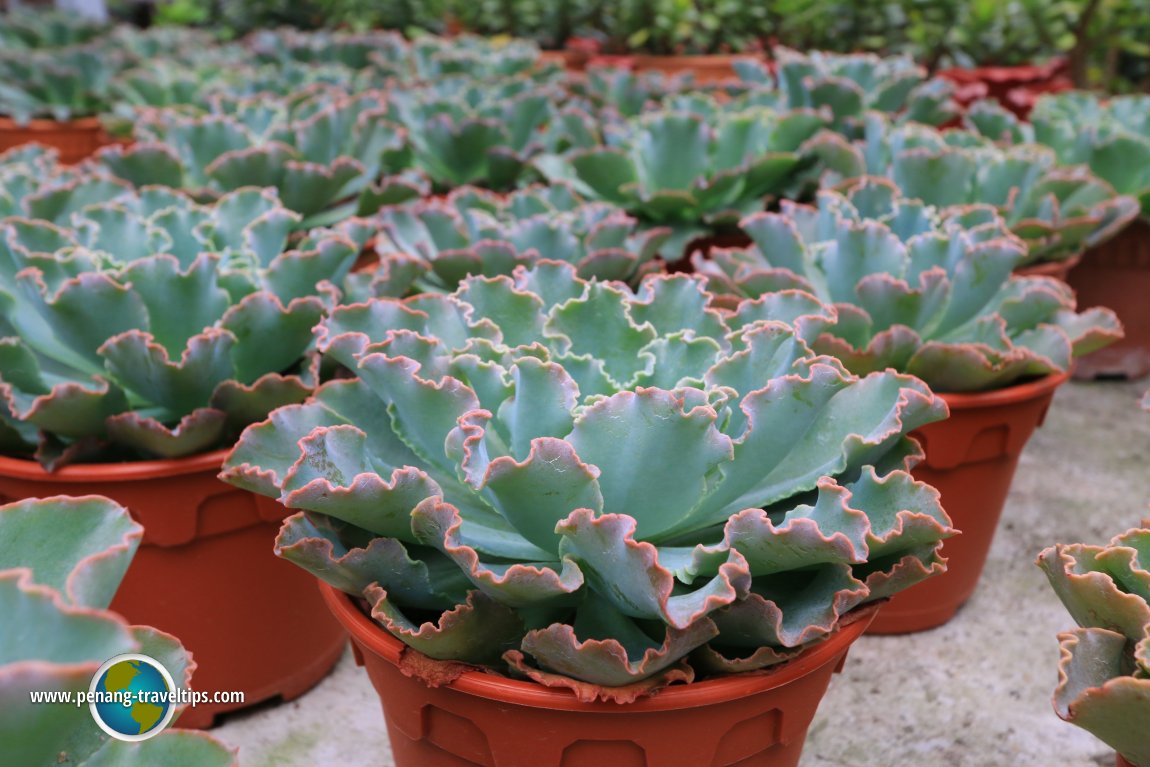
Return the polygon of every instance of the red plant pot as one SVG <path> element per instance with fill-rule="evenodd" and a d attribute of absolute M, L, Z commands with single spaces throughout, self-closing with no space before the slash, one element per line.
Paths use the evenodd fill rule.
<path fill-rule="evenodd" d="M 64 122 L 42 119 L 32 120 L 25 125 L 19 125 L 10 118 L 0 117 L 0 152 L 29 143 L 39 143 L 56 149 L 59 153 L 60 161 L 67 164 L 74 164 L 92 155 L 101 147 L 111 143 L 98 118 L 85 118 Z"/>
<path fill-rule="evenodd" d="M 1075 291 L 1080 309 L 1096 306 L 1107 306 L 1114 310 L 1124 326 L 1126 336 L 1112 345 L 1083 357 L 1078 362 L 1074 375 L 1079 379 L 1108 378 L 1138 379 L 1150 373 L 1150 289 L 1150 222 L 1141 217 L 1107 242 L 1088 252 L 1083 260 L 1069 275 L 1068 282 Z"/>
<path fill-rule="evenodd" d="M 735 79 L 737 75 L 734 66 L 735 61 L 749 57 L 745 55 L 710 54 L 706 55 L 659 56 L 649 55 L 637 55 L 632 57 L 635 71 L 658 71 L 667 75 L 692 74 L 696 83 L 706 84 Z"/>
<path fill-rule="evenodd" d="M 190 706 L 178 720 L 181 727 L 208 728 L 217 715 L 279 697 L 288 700 L 299 696 L 325 676 L 341 656 L 347 639 L 343 629 L 329 616 L 310 574 L 274 555 L 273 542 L 286 510 L 273 501 L 230 486 L 216 479 L 227 451 L 218 451 L 183 459 L 110 464 L 72 465 L 50 474 L 33 462 L 0 456 L 0 492 L 5 502 L 31 497 L 99 494 L 124 505 L 145 529 L 143 540 L 110 607 L 133 623 L 154 626 L 178 636 L 197 662 L 193 688 L 209 693 L 241 690 L 244 702 Z"/>
<path fill-rule="evenodd" d="M 873 634 L 895 634 L 917 632 L 940 626 L 950 620 L 975 591 L 1024 446 L 1036 428 L 1042 423 L 1056 389 L 1069 378 L 1068 372 L 995 391 L 979 393 L 940 393 L 950 409 L 950 418 L 920 428 L 912 434 L 922 443 L 926 458 L 912 470 L 914 478 L 933 486 L 941 493 L 941 504 L 961 534 L 946 541 L 941 553 L 948 558 L 947 571 L 894 596 L 882 609 L 869 630 Z"/>
<path fill-rule="evenodd" d="M 1136 767 L 1124 758 L 1121 754 L 1116 754 L 1116 767 Z"/>
<path fill-rule="evenodd" d="M 645 767 L 679 765 L 760 765 L 796 767 L 807 730 L 833 673 L 841 667 L 851 643 L 864 631 L 875 611 L 863 610 L 828 639 L 776 669 L 669 687 L 656 695 L 628 704 L 602 702 L 582 703 L 570 692 L 479 671 L 466 672 L 453 682 L 434 688 L 402 673 L 397 666 L 405 646 L 366 616 L 350 596 L 321 584 L 324 600 L 351 636 L 357 662 L 364 666 L 381 700 L 396 767 Z"/>

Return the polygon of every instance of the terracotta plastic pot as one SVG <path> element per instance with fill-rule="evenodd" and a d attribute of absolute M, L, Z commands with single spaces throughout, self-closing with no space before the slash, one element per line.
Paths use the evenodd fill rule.
<path fill-rule="evenodd" d="M 25 125 L 19 125 L 9 118 L 0 117 L 0 152 L 28 143 L 38 143 L 58 149 L 61 162 L 69 164 L 76 163 L 92 155 L 101 147 L 111 142 L 98 118 L 83 118 L 66 122 L 42 119 L 32 120 Z"/>
<path fill-rule="evenodd" d="M 948 560 L 946 573 L 931 578 L 899 594 L 886 604 L 870 628 L 870 633 L 885 634 L 910 633 L 934 628 L 948 622 L 975 591 L 1025 443 L 1043 420 L 1056 389 L 1070 377 L 1065 373 L 995 391 L 969 394 L 940 394 L 950 408 L 950 418 L 928 425 L 912 433 L 923 445 L 926 458 L 912 470 L 913 477 L 934 487 L 941 493 L 941 504 L 961 534 L 947 540 L 941 552 Z"/>
<path fill-rule="evenodd" d="M 193 682 L 195 689 L 210 693 L 242 690 L 245 702 L 190 706 L 179 720 L 180 727 L 208 727 L 217 715 L 279 697 L 288 700 L 300 696 L 329 672 L 345 650 L 346 634 L 325 607 L 311 575 L 274 555 L 273 543 L 285 510 L 273 501 L 229 486 L 216 478 L 227 452 L 218 451 L 179 460 L 73 465 L 50 474 L 34 462 L 0 456 L 0 492 L 4 501 L 58 495 L 102 494 L 126 506 L 145 529 L 143 541 L 111 606 L 134 624 L 152 625 L 178 636 L 197 662 Z"/>
<path fill-rule="evenodd" d="M 724 765 L 790 767 L 797 765 L 808 727 L 833 673 L 841 667 L 850 645 L 864 630 L 875 611 L 866 609 L 827 640 L 773 671 L 732 676 L 671 688 L 631 704 L 580 703 L 571 692 L 477 671 L 466 672 L 453 682 L 433 688 L 400 672 L 397 666 L 404 645 L 368 618 L 348 595 L 321 584 L 326 602 L 350 633 L 357 661 L 365 667 L 382 703 L 396 767 L 670 767 L 674 765 Z"/>
<path fill-rule="evenodd" d="M 1027 265 L 1015 269 L 1015 274 L 1022 276 L 1044 276 L 1053 277 L 1066 282 L 1070 272 L 1082 259 L 1082 255 L 1078 255 L 1066 260 L 1050 262 L 1041 262 Z"/>
<path fill-rule="evenodd" d="M 1116 767 L 1136 767 L 1120 755 L 1120 754 L 1116 754 Z"/>
<path fill-rule="evenodd" d="M 1124 326 L 1126 336 L 1112 345 L 1081 358 L 1075 370 L 1075 377 L 1080 379 L 1109 378 L 1137 379 L 1150 374 L 1150 292 L 1150 222 L 1141 217 L 1109 241 L 1088 252 L 1082 262 L 1069 275 L 1068 282 L 1075 291 L 1080 309 L 1096 306 L 1107 306 L 1115 311 Z"/>
<path fill-rule="evenodd" d="M 748 58 L 746 55 L 711 54 L 707 55 L 663 56 L 657 55 L 596 56 L 587 61 L 587 66 L 620 66 L 639 71 L 657 71 L 667 75 L 692 74 L 696 83 L 713 83 L 738 78 L 733 64 L 738 60 Z"/>

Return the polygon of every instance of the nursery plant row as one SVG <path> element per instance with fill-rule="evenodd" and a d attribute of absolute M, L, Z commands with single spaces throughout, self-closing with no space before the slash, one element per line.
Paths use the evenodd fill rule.
<path fill-rule="evenodd" d="M 573 73 L 527 41 L 268 29 L 228 44 L 191 30 L 110 28 L 76 40 L 62 21 L 36 33 L 56 47 L 0 50 L 0 140 L 14 147 L 0 155 L 0 497 L 0 595 L 13 619 L 0 632 L 0 744 L 16 765 L 232 764 L 236 756 L 205 734 L 165 727 L 205 728 L 236 707 L 300 696 L 333 667 L 348 639 L 381 697 L 397 765 L 584 765 L 642 755 L 647 764 L 797 763 L 807 728 L 833 672 L 859 634 L 919 632 L 946 623 L 974 592 L 1020 453 L 1068 376 L 1150 373 L 1143 289 L 1150 254 L 1150 96 L 1042 95 L 1025 116 L 993 99 L 961 104 L 961 86 L 900 57 L 777 50 L 772 60 L 742 58 L 717 80 L 602 65 Z M 1080 629 L 1065 634 L 1055 708 L 1139 767 L 1150 766 L 1150 740 L 1136 724 L 1150 716 L 1150 530 L 1133 526 L 1104 547 L 1064 543 L 1038 560 Z M 32 691 L 114 691 L 107 660 L 142 654 L 167 670 L 169 686 L 244 692 L 242 702 L 146 710 L 140 687 L 128 719 L 97 707 L 29 705 Z M 31 39 L 19 18 L 0 39 Z"/>

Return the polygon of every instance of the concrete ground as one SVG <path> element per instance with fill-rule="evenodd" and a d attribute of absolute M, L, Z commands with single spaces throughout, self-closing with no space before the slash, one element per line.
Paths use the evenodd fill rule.
<path fill-rule="evenodd" d="M 1143 383 L 1070 383 L 1061 388 L 1046 421 L 1026 449 L 977 593 L 952 622 L 934 631 L 902 637 L 864 637 L 853 647 L 844 672 L 834 679 L 809 733 L 801 767 L 1053 767 L 1112 766 L 1114 753 L 1085 732 L 1056 718 L 1050 704 L 1059 654 L 1055 635 L 1073 625 L 1033 561 L 1039 550 L 1055 542 L 1103 542 L 1149 515 L 1150 414 L 1143 414 L 1137 403 L 1149 384 Z M 243 767 L 394 767 L 376 696 L 362 670 L 356 667 L 348 654 L 330 677 L 298 701 L 234 716 L 213 733 L 239 750 Z"/>

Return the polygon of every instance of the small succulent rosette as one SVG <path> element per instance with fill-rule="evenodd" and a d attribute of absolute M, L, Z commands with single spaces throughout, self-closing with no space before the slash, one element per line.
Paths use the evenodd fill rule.
<path fill-rule="evenodd" d="M 178 108 L 153 109 L 142 116 L 135 128 L 136 143 L 129 147 L 115 146 L 102 149 L 97 158 L 106 171 L 137 186 L 160 185 L 186 190 L 207 198 L 248 186 L 275 187 L 284 206 L 300 214 L 299 228 L 328 225 L 357 214 L 374 212 L 382 205 L 414 199 L 427 191 L 426 181 L 411 171 L 406 131 L 388 120 L 381 92 L 370 91 L 350 95 L 335 86 L 318 83 L 297 93 L 276 98 L 269 94 L 242 96 L 213 93 L 208 111 L 202 113 Z"/>
<path fill-rule="evenodd" d="M 416 284 L 418 289 L 452 293 L 467 275 L 510 275 L 518 265 L 530 266 L 543 258 L 571 263 L 581 278 L 625 281 L 635 285 L 645 274 L 659 270 L 654 257 L 671 232 L 665 228 L 646 228 L 620 208 L 603 202 L 586 202 L 566 184 L 534 186 L 503 196 L 478 188 L 460 187 L 444 198 L 424 200 L 382 208 L 373 218 L 380 230 L 373 246 L 381 261 L 386 291 L 394 288 L 393 272 L 415 260 L 421 275 Z M 345 301 L 390 296 L 378 289 L 376 272 L 357 272 L 348 278 Z"/>
<path fill-rule="evenodd" d="M 205 733 L 166 730 L 138 744 L 111 739 L 97 726 L 87 706 L 29 703 L 33 691 L 59 695 L 87 694 L 93 677 L 106 660 L 125 653 L 142 653 L 157 659 L 171 674 L 177 686 L 187 689 L 195 664 L 176 638 L 152 627 L 128 625 L 122 616 L 107 609 L 142 538 L 143 530 L 120 505 L 98 496 L 31 499 L 0 506 L 0 605 L 6 624 L 0 635 L 0 742 L 6 762 L 15 765 L 69 764 L 78 767 L 132 767 L 143 764 L 178 764 L 193 767 L 235 767 L 236 755 Z"/>
<path fill-rule="evenodd" d="M 649 113 L 620 124 L 606 123 L 593 146 L 580 146 L 562 154 L 543 155 L 535 163 L 550 181 L 567 181 L 585 198 L 617 205 L 647 225 L 671 227 L 673 233 L 660 252 L 670 262 L 685 257 L 687 245 L 696 239 L 734 229 L 741 217 L 765 208 L 769 198 L 779 196 L 795 184 L 800 174 L 815 159 L 806 152 L 807 141 L 829 124 L 826 115 L 810 110 L 779 112 L 763 107 L 725 107 L 707 99 L 696 99 L 691 110 L 671 109 Z"/>
<path fill-rule="evenodd" d="M 1035 144 L 996 146 L 992 140 L 971 132 L 954 130 L 940 131 L 920 124 L 898 124 L 873 111 L 866 116 L 863 137 L 852 142 L 835 133 L 825 132 L 807 148 L 821 161 L 823 187 L 834 187 L 865 174 L 890 177 L 906 195 L 939 208 L 993 205 L 1016 235 L 1028 244 L 1022 265 L 1070 260 L 1116 235 L 1140 213 L 1139 200 L 1121 193 L 1085 166 L 1061 167 L 1053 149 Z"/>
<path fill-rule="evenodd" d="M 549 685 L 571 688 L 583 699 L 632 700 L 672 682 L 769 667 L 825 638 L 859 609 L 944 569 L 939 542 L 953 532 L 933 489 L 914 481 L 905 469 L 922 454 L 907 433 L 945 415 L 945 406 L 919 380 L 889 371 L 854 377 L 833 359 L 814 354 L 791 323 L 810 306 L 783 299 L 726 317 L 713 308 L 699 278 L 682 275 L 650 277 L 637 292 L 620 283 L 580 279 L 571 264 L 543 260 L 505 276 L 466 278 L 456 292 L 370 302 L 338 308 L 319 330 L 319 348 L 355 375 L 326 384 L 305 404 L 282 408 L 246 431 L 225 464 L 224 479 L 299 510 L 286 521 L 277 541 L 278 553 L 359 599 L 384 629 L 431 658 L 479 664 Z"/>
<path fill-rule="evenodd" d="M 1029 378 L 1068 371 L 1074 358 L 1120 339 L 1122 326 L 1112 311 L 1100 307 L 1077 313 L 1073 291 L 1059 279 L 1015 276 L 1012 271 L 1027 257 L 1025 243 L 1012 234 L 995 207 L 987 205 L 937 209 L 906 193 L 887 178 L 863 178 L 846 185 L 842 192 L 821 191 L 814 206 L 784 202 L 781 213 L 759 213 L 744 220 L 741 226 L 755 244 L 747 249 L 716 249 L 708 258 L 696 253 L 692 263 L 728 305 L 772 295 L 810 294 L 834 308 L 830 318 L 815 312 L 800 322 L 815 351 L 837 357 L 852 373 L 863 374 L 891 368 L 920 377 L 936 391 L 963 392 L 998 389 Z"/>
<path fill-rule="evenodd" d="M 1061 653 L 1058 684 L 1053 701 L 1058 716 L 1089 731 L 1117 751 L 1135 767 L 1150 766 L 1150 735 L 1145 726 L 1150 720 L 1150 519 L 1137 528 L 1115 537 L 1107 545 L 1059 544 L 1045 550 L 1037 558 L 1053 589 L 1080 627 L 1058 635 Z"/>
<path fill-rule="evenodd" d="M 0 433 L 6 453 L 34 453 L 46 467 L 97 457 L 179 457 L 226 445 L 242 428 L 281 404 L 302 401 L 319 382 L 312 330 L 333 303 L 334 285 L 358 258 L 359 246 L 338 231 L 321 231 L 289 249 L 289 236 L 299 217 L 282 206 L 273 189 L 241 189 L 204 206 L 171 189 L 151 187 L 136 192 L 111 182 L 118 197 L 87 205 L 89 198 L 109 190 L 104 180 L 90 179 L 50 190 L 28 203 L 66 225 L 29 217 L 0 220 Z"/>
<path fill-rule="evenodd" d="M 772 75 L 764 62 L 750 58 L 737 61 L 735 65 L 741 81 L 751 88 L 750 97 L 753 102 L 785 109 L 809 108 L 830 110 L 836 130 L 855 135 L 861 127 L 864 114 L 870 110 L 887 114 L 902 122 L 913 122 L 936 126 L 950 122 L 959 116 L 960 110 L 954 99 L 954 85 L 939 78 L 928 79 L 926 71 L 906 55 L 882 56 L 871 53 L 840 54 L 820 51 L 803 52 L 777 45 L 772 51 L 776 74 Z"/>

